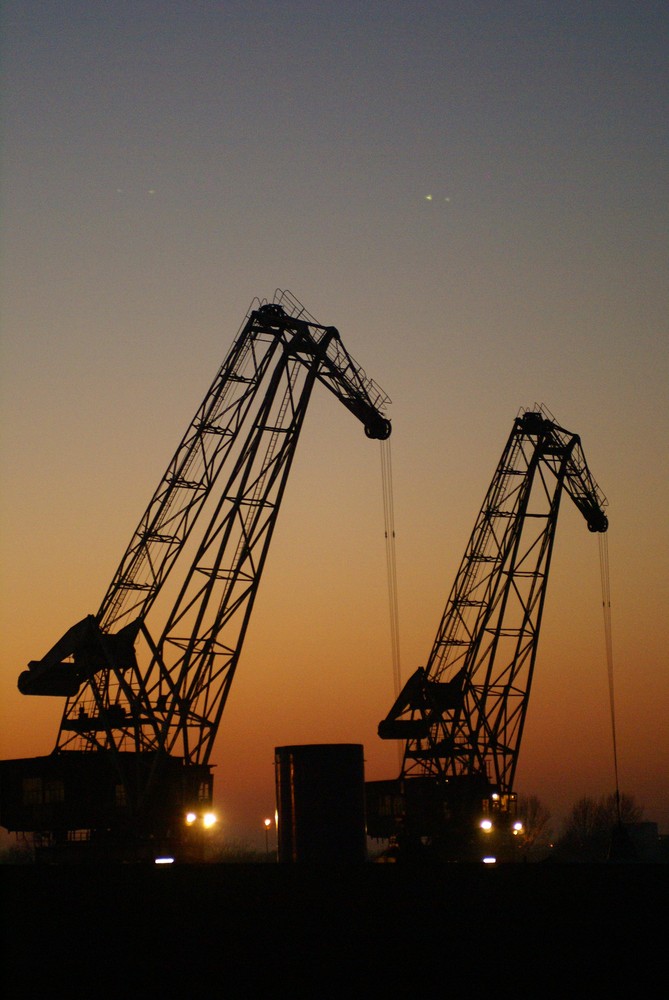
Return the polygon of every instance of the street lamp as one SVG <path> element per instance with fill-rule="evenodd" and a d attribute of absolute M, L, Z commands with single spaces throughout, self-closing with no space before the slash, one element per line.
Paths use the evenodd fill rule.
<path fill-rule="evenodd" d="M 266 850 L 266 854 L 269 858 L 269 832 L 272 822 L 270 818 L 265 818 L 264 821 L 265 832 Z"/>

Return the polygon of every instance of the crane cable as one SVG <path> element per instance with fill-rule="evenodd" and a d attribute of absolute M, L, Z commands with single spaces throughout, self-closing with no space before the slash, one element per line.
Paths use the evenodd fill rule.
<path fill-rule="evenodd" d="M 395 693 L 395 698 L 399 696 L 401 685 L 399 627 L 397 576 L 395 545 L 394 506 L 390 441 L 387 439 L 380 442 L 385 539 L 389 602 L 391 652 Z"/>
<path fill-rule="evenodd" d="M 390 441 L 387 439 L 380 442 L 385 540 L 388 586 L 391 653 L 395 694 L 395 700 L 399 697 L 401 685 L 398 597 L 396 556 L 395 545 L 394 503 Z M 397 741 L 397 757 L 400 774 L 403 766 L 404 748 L 403 742 Z"/>
<path fill-rule="evenodd" d="M 608 546 L 608 537 L 606 533 L 599 533 L 599 550 L 602 593 L 602 603 L 604 618 L 605 642 L 609 689 L 615 782 L 615 793 L 617 818 L 619 824 L 621 820 L 616 733 L 615 716 L 613 664 L 612 633 L 611 622 L 611 601 Z"/>

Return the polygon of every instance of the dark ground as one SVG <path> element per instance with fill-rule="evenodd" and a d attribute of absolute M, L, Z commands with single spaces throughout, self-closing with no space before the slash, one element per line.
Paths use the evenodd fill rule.
<path fill-rule="evenodd" d="M 150 867 L 1 866 L 2 916 L 2 985 L 5 997 L 80 997 L 258 997 L 269 990 L 270 1000 L 286 997 L 396 998 L 479 997 L 565 998 L 598 997 L 612 988 L 635 998 L 661 994 L 666 985 L 668 867 L 663 865 L 449 865 L 413 869 L 407 866 L 370 864 L 340 868 L 279 865 L 225 865 Z M 664 987 L 654 985 L 660 973 Z"/>

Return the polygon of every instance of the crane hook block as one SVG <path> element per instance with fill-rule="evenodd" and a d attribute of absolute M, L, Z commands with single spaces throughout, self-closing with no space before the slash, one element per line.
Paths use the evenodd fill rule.
<path fill-rule="evenodd" d="M 391 423 L 388 419 L 378 416 L 365 425 L 365 433 L 368 438 L 373 439 L 384 440 L 388 439 L 391 433 Z"/>

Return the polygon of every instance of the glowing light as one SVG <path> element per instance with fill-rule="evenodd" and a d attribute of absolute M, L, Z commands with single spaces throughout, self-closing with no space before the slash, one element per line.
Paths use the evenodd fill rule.
<path fill-rule="evenodd" d="M 493 856 L 487 856 L 482 859 L 482 860 L 484 864 L 495 864 L 497 859 Z"/>
<path fill-rule="evenodd" d="M 491 832 L 493 825 L 490 819 L 485 819 L 480 822 L 480 828 L 485 832 Z"/>
<path fill-rule="evenodd" d="M 189 826 L 196 822 L 197 816 L 194 812 L 188 812 L 186 815 L 186 822 Z"/>
<path fill-rule="evenodd" d="M 264 825 L 266 829 L 269 829 L 273 821 L 269 818 L 265 818 L 264 821 Z"/>
<path fill-rule="evenodd" d="M 203 826 L 207 829 L 211 828 L 217 822 L 217 818 L 215 813 L 211 812 L 206 812 L 203 817 Z"/>
<path fill-rule="evenodd" d="M 165 856 L 163 857 L 159 857 L 155 858 L 155 865 L 168 865 L 174 863 L 174 857 L 170 856 Z"/>
<path fill-rule="evenodd" d="M 433 197 L 431 194 L 425 196 L 425 200 L 430 201 L 434 200 L 433 199 Z"/>

